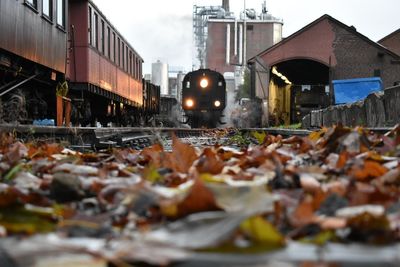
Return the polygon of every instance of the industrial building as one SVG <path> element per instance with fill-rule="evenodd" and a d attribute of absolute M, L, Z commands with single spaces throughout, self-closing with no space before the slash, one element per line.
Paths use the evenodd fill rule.
<path fill-rule="evenodd" d="M 249 58 L 253 57 L 267 48 L 279 42 L 282 38 L 282 29 L 283 21 L 268 14 L 265 0 L 262 6 L 262 10 L 259 14 L 253 9 L 246 9 L 239 18 L 234 17 L 229 8 L 229 0 L 223 0 L 222 6 L 214 6 L 208 7 L 194 6 L 193 22 L 194 40 L 195 46 L 197 67 L 205 67 L 222 73 L 229 72 L 235 72 L 235 66 L 243 66 Z"/>

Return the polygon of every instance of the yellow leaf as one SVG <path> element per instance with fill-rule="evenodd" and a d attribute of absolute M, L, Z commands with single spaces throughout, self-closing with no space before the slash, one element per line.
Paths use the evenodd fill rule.
<path fill-rule="evenodd" d="M 216 177 L 208 173 L 204 173 L 200 175 L 200 179 L 205 182 L 214 183 L 224 183 L 224 180 L 222 178 Z"/>
<path fill-rule="evenodd" d="M 154 166 L 155 165 L 148 165 L 150 166 L 146 167 L 143 173 L 143 178 L 151 182 L 152 183 L 158 182 L 159 181 L 163 178 L 158 171 Z"/>
<path fill-rule="evenodd" d="M 252 136 L 257 139 L 257 140 L 260 145 L 263 144 L 265 139 L 267 135 L 265 132 L 261 132 L 255 131 L 250 133 L 252 134 Z"/>
<path fill-rule="evenodd" d="M 241 224 L 240 229 L 246 233 L 250 238 L 256 242 L 266 244 L 271 244 L 275 245 L 280 246 L 284 244 L 284 238 L 280 232 L 269 222 L 260 216 L 256 216 L 246 220 Z"/>
<path fill-rule="evenodd" d="M 176 217 L 178 214 L 178 208 L 176 204 L 171 204 L 167 205 L 161 205 L 160 207 L 162 214 L 163 214 L 168 217 Z"/>

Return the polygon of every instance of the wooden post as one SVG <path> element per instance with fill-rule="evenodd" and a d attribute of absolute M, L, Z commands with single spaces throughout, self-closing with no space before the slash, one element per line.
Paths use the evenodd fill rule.
<path fill-rule="evenodd" d="M 70 127 L 71 110 L 71 99 L 69 98 L 63 97 L 63 101 L 65 105 L 65 114 L 64 112 L 65 120 L 65 125 L 66 127 Z"/>
<path fill-rule="evenodd" d="M 56 107 L 57 111 L 56 118 L 56 124 L 58 127 L 63 125 L 63 97 L 58 95 L 56 97 Z"/>

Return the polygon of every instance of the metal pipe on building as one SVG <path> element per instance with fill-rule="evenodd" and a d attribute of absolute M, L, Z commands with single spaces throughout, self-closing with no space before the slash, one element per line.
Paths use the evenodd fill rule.
<path fill-rule="evenodd" d="M 234 28 L 234 55 L 237 56 L 238 49 L 236 48 L 238 48 L 237 45 L 237 20 L 235 17 Z"/>
<path fill-rule="evenodd" d="M 247 29 L 246 12 L 246 0 L 244 0 L 244 26 L 243 47 L 243 66 L 247 65 L 246 64 L 247 56 L 246 54 L 248 52 L 246 51 L 247 45 Z"/>
<path fill-rule="evenodd" d="M 231 28 L 230 30 L 230 25 L 229 23 L 225 26 L 227 26 L 226 39 L 226 64 L 229 65 L 230 63 L 230 42 L 231 36 L 230 32 Z"/>
<path fill-rule="evenodd" d="M 229 4 L 229 0 L 223 0 L 222 2 L 222 6 L 226 12 L 229 12 L 230 10 Z"/>
<path fill-rule="evenodd" d="M 242 65 L 243 61 L 243 24 L 240 24 L 239 27 L 239 65 Z"/>

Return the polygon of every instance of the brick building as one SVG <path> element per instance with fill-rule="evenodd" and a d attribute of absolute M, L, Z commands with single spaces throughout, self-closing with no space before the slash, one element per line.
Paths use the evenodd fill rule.
<path fill-rule="evenodd" d="M 234 18 L 210 18 L 208 21 L 208 35 L 206 47 L 206 64 L 207 68 L 218 71 L 222 73 L 235 71 L 235 65 L 241 65 L 248 59 L 255 56 L 266 48 L 278 43 L 282 38 L 282 20 L 275 18 L 268 14 L 262 14 L 257 18 L 236 19 Z M 243 30 L 246 26 L 246 31 Z"/>
<path fill-rule="evenodd" d="M 394 52 L 398 55 L 400 55 L 400 28 L 392 33 L 378 41 L 378 43 L 386 47 L 390 50 Z"/>
<path fill-rule="evenodd" d="M 257 82 L 256 95 L 264 100 L 264 114 L 267 118 L 269 113 L 274 109 L 275 102 L 282 102 L 282 97 L 290 96 L 290 88 L 296 85 L 301 87 L 313 85 L 319 85 L 327 87 L 327 92 L 332 92 L 332 80 L 374 77 L 380 77 L 385 88 L 391 86 L 400 80 L 400 56 L 383 46 L 371 40 L 357 31 L 355 27 L 348 26 L 328 15 L 324 15 L 270 48 L 268 48 L 248 61 L 256 64 L 255 69 L 261 79 Z M 283 85 L 289 93 L 281 93 L 285 90 L 276 90 L 279 86 L 273 82 L 280 79 L 272 72 L 273 68 L 289 81 L 290 85 Z M 272 95 L 277 98 L 271 100 Z M 398 36 L 398 32 L 392 37 Z"/>

